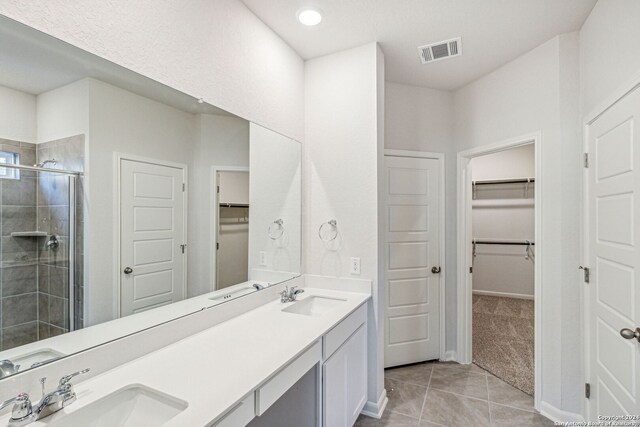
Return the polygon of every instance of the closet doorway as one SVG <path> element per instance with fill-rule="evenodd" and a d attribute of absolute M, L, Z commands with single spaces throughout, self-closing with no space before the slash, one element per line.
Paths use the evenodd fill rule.
<path fill-rule="evenodd" d="M 539 202 L 536 192 L 539 182 L 536 151 L 538 136 L 536 135 L 486 147 L 459 153 L 459 216 L 458 249 L 459 264 L 458 311 L 459 333 L 458 337 L 459 359 L 461 363 L 474 363 L 507 383 L 529 395 L 535 397 L 538 371 L 536 325 L 539 321 L 539 268 L 536 264 L 536 255 L 539 250 Z"/>
<path fill-rule="evenodd" d="M 214 280 L 213 290 L 217 290 L 240 283 L 246 282 L 248 278 L 249 207 L 249 171 L 242 168 L 216 168 L 214 172 L 215 186 L 213 217 L 215 233 L 214 239 L 213 264 L 215 271 L 212 276 Z"/>

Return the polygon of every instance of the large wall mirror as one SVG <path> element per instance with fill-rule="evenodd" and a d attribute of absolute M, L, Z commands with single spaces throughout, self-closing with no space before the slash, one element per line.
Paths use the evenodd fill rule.
<path fill-rule="evenodd" d="M 6 18 L 0 17 L 0 299 L 0 379 L 103 343 L 254 292 L 300 275 L 301 239 L 301 146 L 298 142 Z"/>

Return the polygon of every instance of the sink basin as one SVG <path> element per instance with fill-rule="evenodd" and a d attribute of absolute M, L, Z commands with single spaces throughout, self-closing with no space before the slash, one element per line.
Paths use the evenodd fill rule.
<path fill-rule="evenodd" d="M 62 416 L 51 423 L 49 427 L 121 427 L 160 426 L 166 423 L 188 407 L 188 403 L 141 385 L 130 385 L 104 397 L 74 412 Z M 74 405 L 78 405 L 83 397 L 79 396 Z"/>
<path fill-rule="evenodd" d="M 347 300 L 343 299 L 319 296 L 318 296 L 311 296 L 296 302 L 282 310 L 282 311 L 286 312 L 312 316 L 321 314 L 339 307 L 343 303 Z"/>
<path fill-rule="evenodd" d="M 47 348 L 43 348 L 45 349 L 40 349 L 12 358 L 11 359 L 14 364 L 20 365 L 21 370 L 27 369 L 33 366 L 49 362 L 64 356 L 65 355 L 53 349 Z"/>

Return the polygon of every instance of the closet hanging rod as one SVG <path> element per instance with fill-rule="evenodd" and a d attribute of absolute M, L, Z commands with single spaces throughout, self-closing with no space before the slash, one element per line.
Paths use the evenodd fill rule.
<path fill-rule="evenodd" d="M 483 240 L 479 239 L 477 240 L 475 239 L 471 242 L 474 244 L 500 245 L 512 245 L 531 246 L 535 245 L 535 242 L 526 240 L 521 242 L 515 241 L 511 241 L 489 240 Z"/>
<path fill-rule="evenodd" d="M 536 178 L 518 178 L 516 179 L 493 180 L 483 180 L 473 181 L 473 185 L 483 185 L 504 184 L 528 183 L 534 183 Z"/>
<path fill-rule="evenodd" d="M 220 207 L 233 208 L 248 208 L 249 206 L 249 204 L 242 204 L 224 203 L 220 203 L 219 205 Z"/>

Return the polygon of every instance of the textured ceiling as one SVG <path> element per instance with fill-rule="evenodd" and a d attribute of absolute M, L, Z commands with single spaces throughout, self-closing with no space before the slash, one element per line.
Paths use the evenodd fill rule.
<path fill-rule="evenodd" d="M 559 34 L 579 30 L 597 0 L 313 0 L 242 0 L 246 6 L 278 34 L 306 60 L 375 41 L 379 42 L 385 55 L 387 80 L 413 85 L 446 90 L 456 89 L 482 76 Z M 462 36 L 463 56 L 424 65 L 419 62 L 417 46 L 452 38 Z M 305 27 L 296 20 L 296 12 L 306 4 L 322 9 L 324 20 L 316 27 Z"/>
<path fill-rule="evenodd" d="M 137 94 L 191 113 L 203 113 L 225 115 L 231 114 L 208 103 L 200 103 L 191 96 L 64 42 L 0 15 L 0 85 L 9 88 L 30 94 L 37 95 L 63 86 L 87 77 L 94 78 Z"/>

